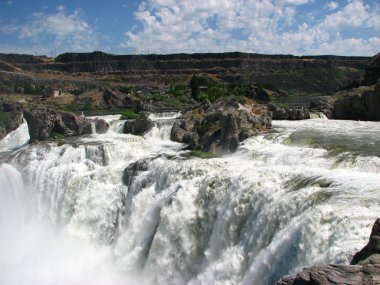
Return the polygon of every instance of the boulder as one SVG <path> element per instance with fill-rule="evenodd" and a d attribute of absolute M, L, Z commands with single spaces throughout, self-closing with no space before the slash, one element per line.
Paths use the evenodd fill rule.
<path fill-rule="evenodd" d="M 103 119 L 96 118 L 94 121 L 95 125 L 95 129 L 96 133 L 101 134 L 103 134 L 107 132 L 109 128 L 109 124 Z"/>
<path fill-rule="evenodd" d="M 272 103 L 268 103 L 268 108 L 272 115 L 272 119 L 275 120 L 299 120 L 310 119 L 310 113 L 308 109 L 302 108 L 298 108 L 284 109 Z"/>
<path fill-rule="evenodd" d="M 271 118 L 267 108 L 260 105 L 245 106 L 232 104 L 227 106 L 222 104 L 212 106 L 209 100 L 204 100 L 200 106 L 185 113 L 180 117 L 176 119 L 171 131 L 171 140 L 188 144 L 189 149 L 199 148 L 203 151 L 209 151 L 218 153 L 229 152 L 234 152 L 237 148 L 240 142 L 271 127 Z"/>
<path fill-rule="evenodd" d="M 321 96 L 313 98 L 310 102 L 310 104 L 309 108 L 311 112 L 320 112 L 324 114 L 327 118 L 331 119 L 333 115 L 333 113 L 335 98 L 334 98 L 330 96 Z"/>
<path fill-rule="evenodd" d="M 294 285 L 311 284 L 315 285 L 320 284 L 353 284 L 380 284 L 380 219 L 378 219 L 373 226 L 369 241 L 367 245 L 364 248 L 354 255 L 350 265 L 329 265 L 313 266 L 302 270 L 301 272 L 294 275 L 285 276 L 276 283 L 278 285 Z"/>
<path fill-rule="evenodd" d="M 127 120 L 124 126 L 124 133 L 128 134 L 139 135 L 141 136 L 145 134 L 151 130 L 154 126 L 154 122 L 150 119 L 149 119 L 147 114 L 143 112 L 140 112 L 138 118 L 134 120 Z"/>
<path fill-rule="evenodd" d="M 30 137 L 30 142 L 45 140 L 51 137 L 53 133 L 57 133 L 61 134 L 65 136 L 76 136 L 86 134 L 91 134 L 91 120 L 74 114 L 73 113 L 58 111 L 54 109 L 40 107 L 33 110 L 28 110 L 24 111 L 24 116 L 28 124 L 29 131 Z"/>

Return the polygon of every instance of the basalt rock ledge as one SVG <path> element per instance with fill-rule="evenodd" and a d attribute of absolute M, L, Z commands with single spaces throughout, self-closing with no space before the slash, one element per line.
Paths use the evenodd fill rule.
<path fill-rule="evenodd" d="M 171 131 L 171 140 L 188 144 L 189 149 L 193 149 L 217 153 L 235 152 L 240 142 L 252 136 L 267 130 L 271 127 L 271 115 L 266 107 L 259 105 L 242 105 L 237 102 L 230 104 L 224 103 L 220 103 L 212 105 L 209 100 L 204 100 L 200 106 L 185 113 L 175 121 Z"/>

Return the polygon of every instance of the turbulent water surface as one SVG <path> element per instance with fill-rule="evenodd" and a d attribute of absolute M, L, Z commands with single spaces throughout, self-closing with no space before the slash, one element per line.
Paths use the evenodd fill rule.
<path fill-rule="evenodd" d="M 366 243 L 374 219 L 380 216 L 380 124 L 371 122 L 336 121 L 319 119 L 302 121 L 275 121 L 272 132 L 246 140 L 235 154 L 208 160 L 188 156 L 182 145 L 169 141 L 169 135 L 174 114 L 152 115 L 157 125 L 144 138 L 120 133 L 124 123 L 115 117 L 106 117 L 111 124 L 111 130 L 105 135 L 95 134 L 65 142 L 45 142 L 24 146 L 28 139 L 26 123 L 0 142 L 0 284 L 271 284 L 284 274 L 289 274 L 311 264 L 348 263 L 353 254 Z M 145 158 L 145 166 L 123 182 L 123 173 L 127 165 Z"/>

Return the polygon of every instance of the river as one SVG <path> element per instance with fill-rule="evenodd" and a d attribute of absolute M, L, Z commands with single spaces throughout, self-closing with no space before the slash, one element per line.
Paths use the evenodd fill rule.
<path fill-rule="evenodd" d="M 120 133 L 123 123 L 114 116 L 105 117 L 112 124 L 107 134 L 95 134 L 68 140 L 64 143 L 54 142 L 41 142 L 28 145 L 27 123 L 0 141 L 0 284 L 9 284 L 241 284 L 272 284 L 283 275 L 295 272 L 309 265 L 330 263 L 347 264 L 355 252 L 366 244 L 374 220 L 380 216 L 380 123 L 318 119 L 299 121 L 273 121 L 273 131 L 245 140 L 235 153 L 216 158 L 205 159 L 189 156 L 182 145 L 169 140 L 170 128 L 176 114 L 158 114 L 151 117 L 157 124 L 144 138 Z M 143 158 L 145 166 L 123 184 L 124 168 Z"/>

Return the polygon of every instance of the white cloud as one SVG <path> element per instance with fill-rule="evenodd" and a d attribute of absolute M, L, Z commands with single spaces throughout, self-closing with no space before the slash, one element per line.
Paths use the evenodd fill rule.
<path fill-rule="evenodd" d="M 6 4 L 8 5 L 12 5 L 13 3 L 13 1 L 7 1 Z"/>
<path fill-rule="evenodd" d="M 0 23 L 0 34 L 11 34 L 16 32 L 21 28 L 15 24 L 8 24 L 2 25 L 4 24 Z"/>
<path fill-rule="evenodd" d="M 92 50 L 98 45 L 97 37 L 93 30 L 85 20 L 81 10 L 76 10 L 71 14 L 67 14 L 63 5 L 57 7 L 57 13 L 49 14 L 41 12 L 32 14 L 31 20 L 20 28 L 19 37 L 21 39 L 33 39 L 34 42 L 41 42 L 43 45 L 50 44 L 52 48 L 59 48 L 78 51 L 85 50 Z"/>
<path fill-rule="evenodd" d="M 331 11 L 335 10 L 339 7 L 339 3 L 335 1 L 330 1 L 332 2 L 329 2 L 326 4 L 324 8 L 327 9 Z"/>
<path fill-rule="evenodd" d="M 369 26 L 365 24 L 373 18 L 380 16 L 376 13 L 372 12 L 369 6 L 364 4 L 363 2 L 358 0 L 354 0 L 346 5 L 343 9 L 336 12 L 327 16 L 326 17 L 322 24 L 326 30 L 327 29 L 340 30 L 346 28 L 354 28 L 356 27 Z"/>
<path fill-rule="evenodd" d="M 317 53 L 366 55 L 378 52 L 378 37 L 373 37 L 369 39 L 359 38 L 342 38 L 341 33 L 346 30 L 364 27 L 370 29 L 380 30 L 379 7 L 375 5 L 366 5 L 360 0 L 352 0 L 338 10 L 338 5 L 334 12 L 317 21 L 305 20 L 307 22 L 299 22 L 298 5 L 304 5 L 313 1 L 307 0 L 279 0 L 275 1 L 265 0 L 260 1 L 252 0 L 212 0 L 208 1 L 200 0 L 148 0 L 141 3 L 135 16 L 142 26 L 142 29 L 131 29 L 125 33 L 127 39 L 119 46 L 127 48 L 135 47 L 157 53 L 196 52 L 208 52 L 241 51 L 267 53 L 313 54 Z M 332 9 L 336 4 L 329 2 Z M 340 43 L 347 46 L 339 47 Z"/>

